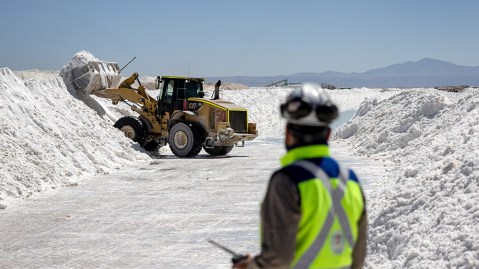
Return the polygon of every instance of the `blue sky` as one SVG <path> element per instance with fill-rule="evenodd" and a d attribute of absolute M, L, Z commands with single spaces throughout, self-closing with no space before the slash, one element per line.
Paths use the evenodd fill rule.
<path fill-rule="evenodd" d="M 142 75 L 175 75 L 212 76 L 247 75 L 253 76 L 286 75 L 301 72 L 322 72 L 326 71 L 359 72 L 412 60 L 416 61 L 426 57 L 452 62 L 460 65 L 479 66 L 479 1 L 467 0 L 448 1 L 440 0 L 374 0 L 286 1 L 276 0 L 210 1 L 206 0 L 134 1 L 115 1 L 89 0 L 79 1 L 57 0 L 17 0 L 2 2 L 0 54 L 0 67 L 8 67 L 13 70 L 37 69 L 46 70 L 60 70 L 79 50 L 86 50 L 102 60 L 116 61 L 121 67 L 136 55 L 136 60 L 125 69 L 125 73 L 138 72 Z"/>

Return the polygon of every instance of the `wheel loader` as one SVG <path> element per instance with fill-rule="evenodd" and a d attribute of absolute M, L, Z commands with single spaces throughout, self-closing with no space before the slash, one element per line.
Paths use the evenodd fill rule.
<path fill-rule="evenodd" d="M 231 151 L 234 146 L 244 146 L 245 141 L 250 141 L 257 137 L 256 124 L 248 122 L 248 113 L 247 109 L 230 102 L 219 99 L 219 89 L 221 81 L 216 82 L 213 98 L 205 98 L 205 93 L 203 89 L 204 78 L 197 78 L 177 76 L 157 76 L 156 81 L 156 88 L 161 90 L 157 98 L 150 96 L 140 82 L 138 74 L 134 73 L 115 88 L 104 88 L 105 85 L 111 85 L 111 81 L 115 81 L 118 76 L 112 76 L 111 71 L 107 76 L 97 70 L 95 66 L 105 66 L 104 62 L 91 62 L 79 70 L 72 70 L 73 78 L 73 85 L 79 89 L 84 85 L 88 85 L 90 93 L 100 97 L 110 99 L 115 105 L 122 101 L 130 104 L 132 110 L 138 113 L 138 117 L 126 116 L 119 119 L 114 126 L 124 132 L 126 136 L 137 142 L 146 150 L 151 151 L 168 144 L 175 155 L 179 157 L 192 157 L 198 155 L 202 148 L 210 155 L 225 155 Z M 91 81 L 103 81 L 97 86 L 92 86 Z M 114 68 L 110 69 L 118 70 L 117 65 L 110 63 Z M 139 87 L 133 87 L 134 81 L 138 82 Z M 76 82 L 75 77 L 82 78 Z"/>

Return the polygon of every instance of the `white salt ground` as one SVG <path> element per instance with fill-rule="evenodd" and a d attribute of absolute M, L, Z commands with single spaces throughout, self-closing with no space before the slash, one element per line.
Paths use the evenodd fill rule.
<path fill-rule="evenodd" d="M 479 94 L 471 89 L 461 93 L 446 93 L 428 89 L 401 90 L 397 89 L 352 89 L 328 91 L 342 111 L 358 109 L 356 117 L 335 132 L 334 142 L 347 145 L 355 153 L 394 163 L 388 170 L 385 181 L 376 182 L 374 190 L 367 193 L 370 224 L 370 241 L 366 268 L 479 268 L 479 214 L 478 187 L 479 183 L 478 132 Z M 150 160 L 150 156 L 138 149 L 138 145 L 125 138 L 112 124 L 116 119 L 131 112 L 127 106 L 113 106 L 106 100 L 70 92 L 62 79 L 51 75 L 28 75 L 45 79 L 24 81 L 7 68 L 1 68 L 0 74 L 0 144 L 2 148 L 0 162 L 0 208 L 4 208 L 15 200 L 28 197 L 36 193 L 61 186 L 75 185 L 79 180 L 95 174 L 103 174 L 125 165 Z M 283 133 L 283 123 L 280 119 L 278 108 L 290 88 L 253 88 L 248 89 L 221 91 L 221 97 L 249 108 L 251 121 L 257 122 L 261 138 L 280 137 Z M 79 52 L 65 68 L 72 68 L 86 59 L 95 58 L 89 52 Z"/>

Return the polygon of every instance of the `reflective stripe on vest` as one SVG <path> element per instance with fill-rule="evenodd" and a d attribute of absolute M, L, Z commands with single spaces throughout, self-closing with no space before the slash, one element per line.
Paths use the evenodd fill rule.
<path fill-rule="evenodd" d="M 308 249 L 300 258 L 294 267 L 298 269 L 309 268 L 322 248 L 326 241 L 328 235 L 332 227 L 336 215 L 338 217 L 342 232 L 351 248 L 354 248 L 354 244 L 355 244 L 350 225 L 350 223 L 344 209 L 341 204 L 341 199 L 343 198 L 348 178 L 348 173 L 340 166 L 339 183 L 336 189 L 333 190 L 331 185 L 329 176 L 319 167 L 311 162 L 302 160 L 304 161 L 298 161 L 293 165 L 298 166 L 308 171 L 321 181 L 323 185 L 328 191 L 332 200 L 332 207 L 330 207 L 328 214 L 318 235 L 311 246 Z"/>

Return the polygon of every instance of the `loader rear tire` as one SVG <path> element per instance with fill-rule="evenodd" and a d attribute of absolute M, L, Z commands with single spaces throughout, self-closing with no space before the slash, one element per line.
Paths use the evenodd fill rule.
<path fill-rule="evenodd" d="M 204 147 L 204 150 L 209 154 L 213 156 L 220 156 L 228 154 L 233 148 L 235 146 L 216 146 L 213 148 L 208 148 Z"/>
<path fill-rule="evenodd" d="M 129 116 L 126 116 L 121 118 L 114 124 L 114 128 L 115 127 L 122 131 L 125 135 L 127 137 L 138 143 L 143 147 L 145 142 L 145 132 L 144 134 L 142 123 L 138 118 Z"/>
<path fill-rule="evenodd" d="M 175 124 L 170 130 L 169 133 L 168 141 L 170 148 L 175 155 L 179 157 L 193 157 L 199 154 L 202 148 L 203 138 L 202 134 L 199 129 L 195 126 L 191 124 L 180 123 Z"/>

